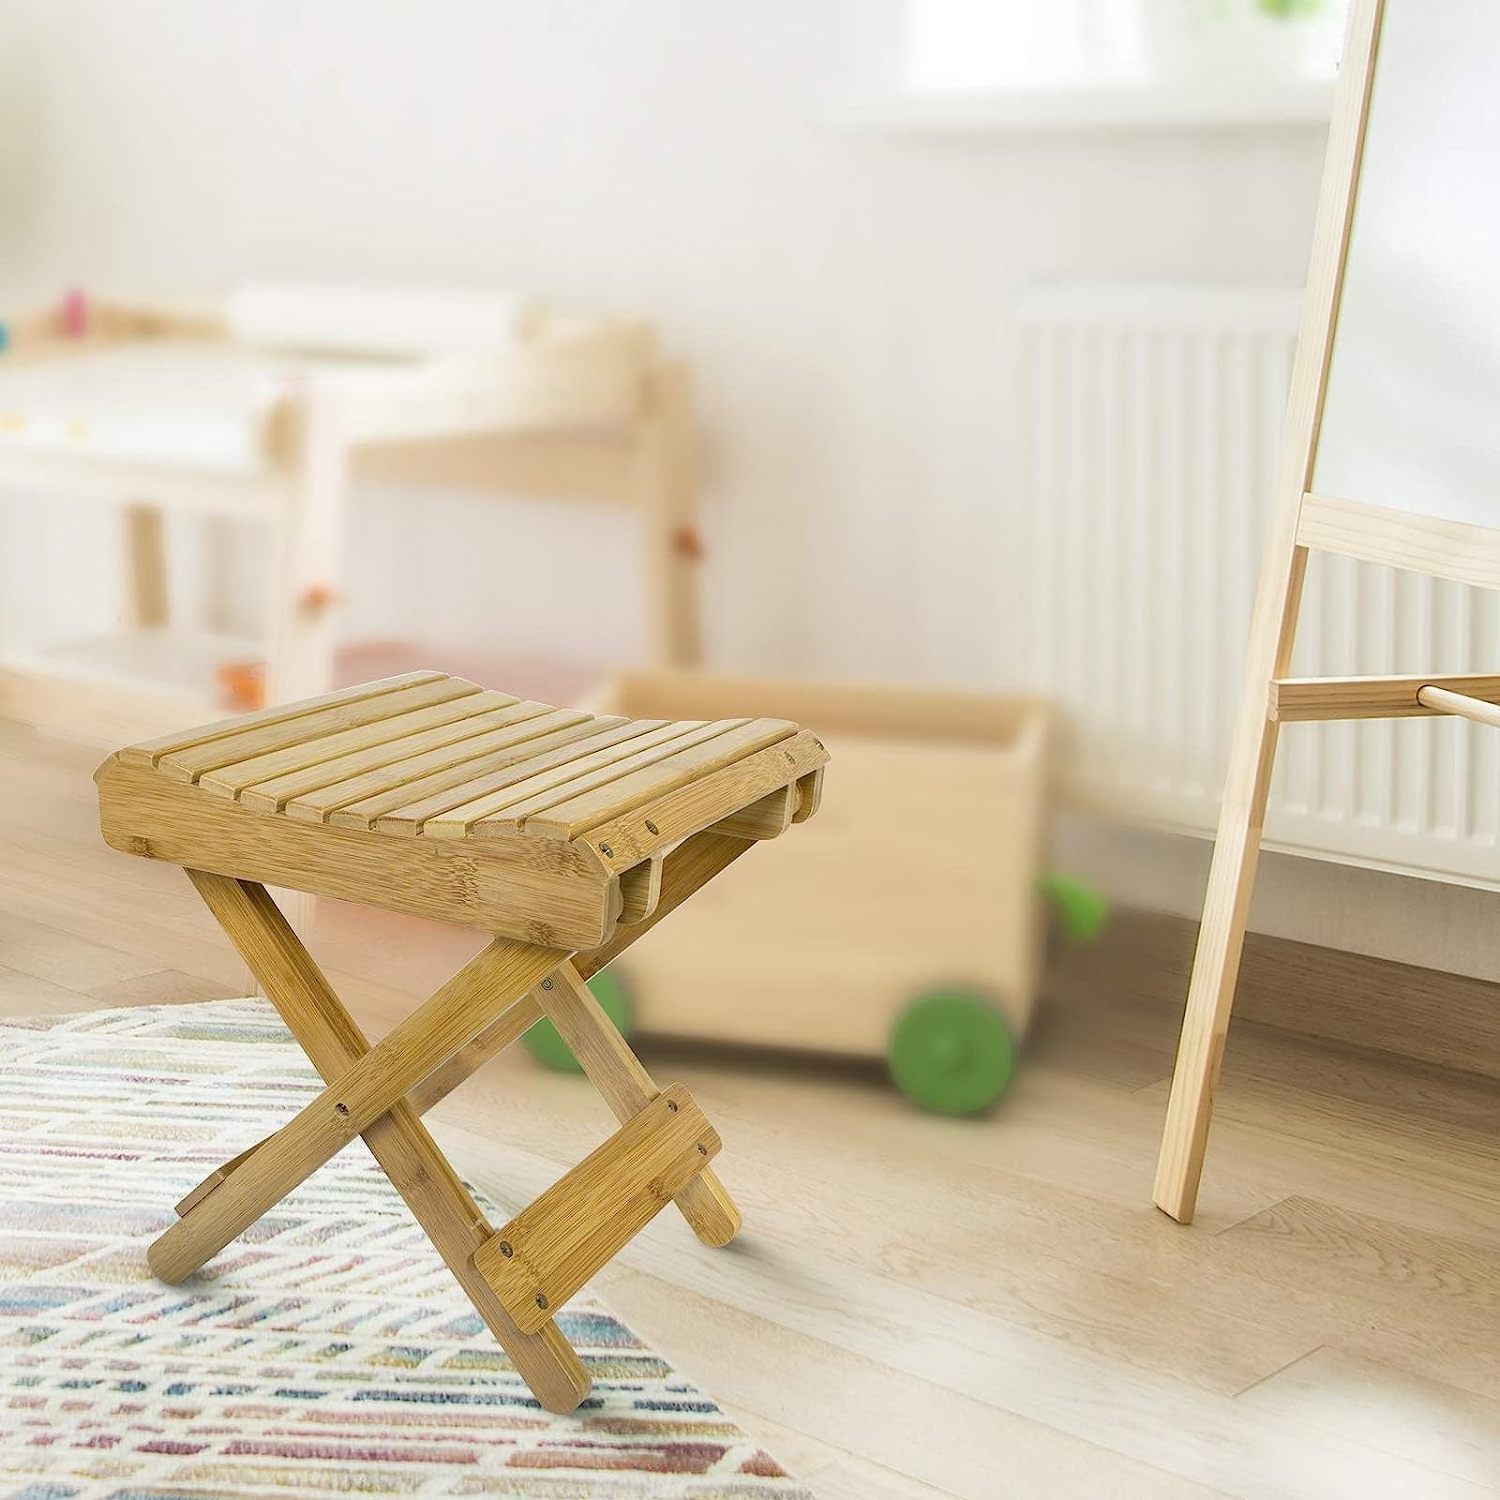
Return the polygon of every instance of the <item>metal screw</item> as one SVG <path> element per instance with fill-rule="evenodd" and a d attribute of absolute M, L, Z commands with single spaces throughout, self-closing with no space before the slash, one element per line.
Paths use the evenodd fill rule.
<path fill-rule="evenodd" d="M 501 1241 L 497 1247 L 504 1258 L 511 1258 L 514 1254 L 512 1245 L 507 1241 Z"/>
<path fill-rule="evenodd" d="M 674 1101 L 669 1100 L 667 1103 L 667 1112 L 674 1113 L 678 1112 L 679 1105 Z"/>
<path fill-rule="evenodd" d="M 543 990 L 549 991 L 553 989 L 554 981 L 549 977 L 543 980 L 542 985 Z"/>
<path fill-rule="evenodd" d="M 347 1117 L 350 1113 L 349 1108 L 344 1102 L 338 1102 L 335 1106 L 336 1112 L 341 1116 Z"/>
<path fill-rule="evenodd" d="M 700 1142 L 697 1146 L 698 1153 L 705 1156 L 708 1154 L 708 1149 L 706 1145 Z"/>
<path fill-rule="evenodd" d="M 549 1305 L 547 1297 L 543 1294 L 538 1294 L 535 1299 L 535 1305 L 542 1310 L 546 1310 Z"/>
<path fill-rule="evenodd" d="M 645 822 L 645 827 L 650 834 L 655 835 L 659 834 L 659 828 L 652 820 L 648 819 Z"/>
<path fill-rule="evenodd" d="M 607 858 L 612 857 L 613 853 L 611 845 L 607 843 L 602 843 L 598 846 L 600 854 Z"/>

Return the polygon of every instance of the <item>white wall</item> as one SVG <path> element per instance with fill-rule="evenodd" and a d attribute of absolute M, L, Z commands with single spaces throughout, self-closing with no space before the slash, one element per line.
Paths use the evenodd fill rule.
<path fill-rule="evenodd" d="M 1315 135 L 934 144 L 843 130 L 830 123 L 837 102 L 892 63 L 902 32 L 899 0 L 424 0 L 244 0 L 229 7 L 184 0 L 10 0 L 1 39 L 6 134 L 25 142 L 0 163 L 0 206 L 17 240 L 5 280 L 173 291 L 217 288 L 247 274 L 524 286 L 569 307 L 654 316 L 698 373 L 708 444 L 706 605 L 713 658 L 726 663 L 988 683 L 1007 662 L 1003 316 L 1013 282 L 1043 275 L 1204 277 L 1294 284 L 1302 274 L 1320 150 Z M 356 556 L 355 624 L 519 634 L 543 599 L 536 590 L 497 601 L 487 564 L 512 546 L 518 518 L 502 508 L 453 504 L 416 510 L 374 506 L 369 550 Z M 523 534 L 586 559 L 626 540 L 573 518 Z M 412 586 L 407 606 L 378 584 L 396 546 Z M 467 577 L 440 583 L 455 554 L 472 560 Z"/>
<path fill-rule="evenodd" d="M 1005 308 L 1016 283 L 1042 277 L 1185 279 L 1296 285 L 1304 271 L 1322 146 L 1315 131 L 936 141 L 850 130 L 836 124 L 838 102 L 895 76 L 901 32 L 900 0 L 302 0 L 236 0 L 11 0 L 0 14 L 0 281 L 49 293 L 66 283 L 172 293 L 215 290 L 250 275 L 525 287 L 569 308 L 654 317 L 697 373 L 707 442 L 705 606 L 711 660 L 722 665 L 993 685 L 1007 681 L 1016 634 L 1007 509 Z M 602 580 L 629 535 L 624 518 L 450 499 L 407 503 L 365 498 L 354 548 L 351 629 L 627 656 L 634 650 L 632 602 L 617 589 L 583 588 L 598 610 L 569 620 L 551 606 L 560 557 L 577 578 Z M 0 630 L 15 626 L 14 600 L 45 592 L 75 625 L 111 609 L 103 551 L 72 555 L 73 575 L 95 583 L 58 606 L 62 537 L 2 510 Z M 1286 890 L 1322 889 L 1369 918 L 1342 921 L 1337 935 L 1350 945 L 1438 963 L 1451 953 L 1426 923 L 1401 922 L 1403 882 L 1319 870 L 1280 880 Z M 1193 909 L 1200 851 L 1186 851 L 1156 881 L 1167 904 Z M 1281 901 L 1274 869 L 1266 907 L 1273 925 L 1295 928 L 1309 900 Z M 1437 892 L 1422 909 L 1467 910 L 1473 893 Z M 1482 953 L 1453 966 L 1500 973 L 1500 957 Z M 1137 895 L 1153 886 L 1151 865 L 1133 875 Z"/>

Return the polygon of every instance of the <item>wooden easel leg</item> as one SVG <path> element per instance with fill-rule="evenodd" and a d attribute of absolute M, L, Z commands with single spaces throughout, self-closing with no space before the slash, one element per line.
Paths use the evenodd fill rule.
<path fill-rule="evenodd" d="M 661 1091 L 600 1006 L 572 962 L 566 962 L 539 985 L 533 995 L 622 1125 L 634 1118 Z M 710 1168 L 702 1170 L 673 1199 L 701 1241 L 714 1247 L 727 1245 L 741 1227 L 741 1217 L 736 1205 Z"/>
<path fill-rule="evenodd" d="M 1154 1200 L 1161 1209 L 1182 1223 L 1190 1223 L 1194 1215 L 1216 1089 L 1238 975 L 1276 741 L 1276 723 L 1265 722 L 1250 775 L 1228 785 L 1216 842 L 1155 1179 Z"/>
<path fill-rule="evenodd" d="M 554 1322 L 531 1335 L 518 1328 L 470 1261 L 473 1253 L 492 1231 L 482 1213 L 409 1105 L 403 1102 L 367 1125 L 362 1135 L 375 1158 L 399 1192 L 522 1377 L 548 1410 L 572 1411 L 587 1394 L 591 1383 L 583 1365 Z M 262 886 L 190 870 L 195 885 L 322 1076 L 332 1083 L 369 1052 L 369 1044 Z M 527 1007 L 523 1016 L 529 1025 L 534 1013 Z"/>
<path fill-rule="evenodd" d="M 1190 1223 L 1194 1215 L 1216 1089 L 1239 970 L 1277 742 L 1278 724 L 1267 717 L 1270 680 L 1287 672 L 1306 565 L 1306 549 L 1293 548 L 1284 576 L 1269 600 L 1258 601 L 1258 619 L 1253 630 L 1245 690 L 1232 749 L 1155 1180 L 1154 1197 L 1157 1206 L 1179 1222 Z"/>

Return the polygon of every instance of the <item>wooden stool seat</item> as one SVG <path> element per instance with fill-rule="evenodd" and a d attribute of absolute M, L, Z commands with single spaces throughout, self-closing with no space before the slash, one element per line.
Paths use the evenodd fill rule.
<path fill-rule="evenodd" d="M 570 1411 L 588 1391 L 588 1375 L 554 1323 L 555 1311 L 669 1200 L 708 1245 L 726 1244 L 740 1215 L 708 1165 L 720 1140 L 685 1089 L 659 1089 L 592 997 L 585 980 L 757 840 L 775 837 L 816 810 L 827 753 L 814 735 L 783 719 L 637 720 L 527 702 L 438 672 L 419 671 L 120 749 L 97 772 L 104 839 L 118 850 L 182 865 L 329 1087 L 289 1122 L 212 1173 L 177 1204 L 179 1218 L 150 1248 L 152 1268 L 172 1283 L 192 1273 L 357 1135 L 361 1135 L 542 1404 Z M 620 1130 L 497 1234 L 420 1123 L 421 1114 L 544 1016 L 552 1020 L 621 1123 Z M 265 889 L 265 883 L 466 924 L 492 935 L 483 953 L 371 1047 Z"/>
<path fill-rule="evenodd" d="M 525 701 L 434 671 L 383 680 L 125 748 L 97 772 L 104 837 L 113 847 L 193 868 L 473 925 L 490 932 L 573 949 L 591 949 L 609 941 L 618 922 L 639 922 L 656 908 L 664 856 L 688 837 L 716 824 L 742 837 L 772 837 L 814 810 L 825 751 L 813 735 L 784 720 L 744 718 L 705 722 L 626 719 Z"/>

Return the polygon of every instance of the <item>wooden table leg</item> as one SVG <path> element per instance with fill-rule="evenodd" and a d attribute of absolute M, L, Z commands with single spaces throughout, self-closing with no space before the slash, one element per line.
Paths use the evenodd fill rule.
<path fill-rule="evenodd" d="M 566 961 L 531 993 L 555 1026 L 585 1072 L 623 1125 L 633 1118 L 660 1093 L 656 1083 L 608 1017 L 572 963 Z M 675 1196 L 674 1201 L 701 1241 L 715 1247 L 730 1243 L 742 1223 L 737 1206 L 711 1169 L 704 1169 Z"/>
<path fill-rule="evenodd" d="M 363 1139 L 513 1363 L 545 1408 L 559 1412 L 572 1411 L 587 1394 L 591 1383 L 586 1368 L 553 1322 L 534 1335 L 520 1331 L 471 1262 L 472 1254 L 490 1234 L 492 1228 L 412 1109 L 404 1102 L 368 1124 Z M 262 886 L 189 870 L 196 887 L 319 1072 L 331 1083 L 368 1052 L 369 1044 Z"/>

